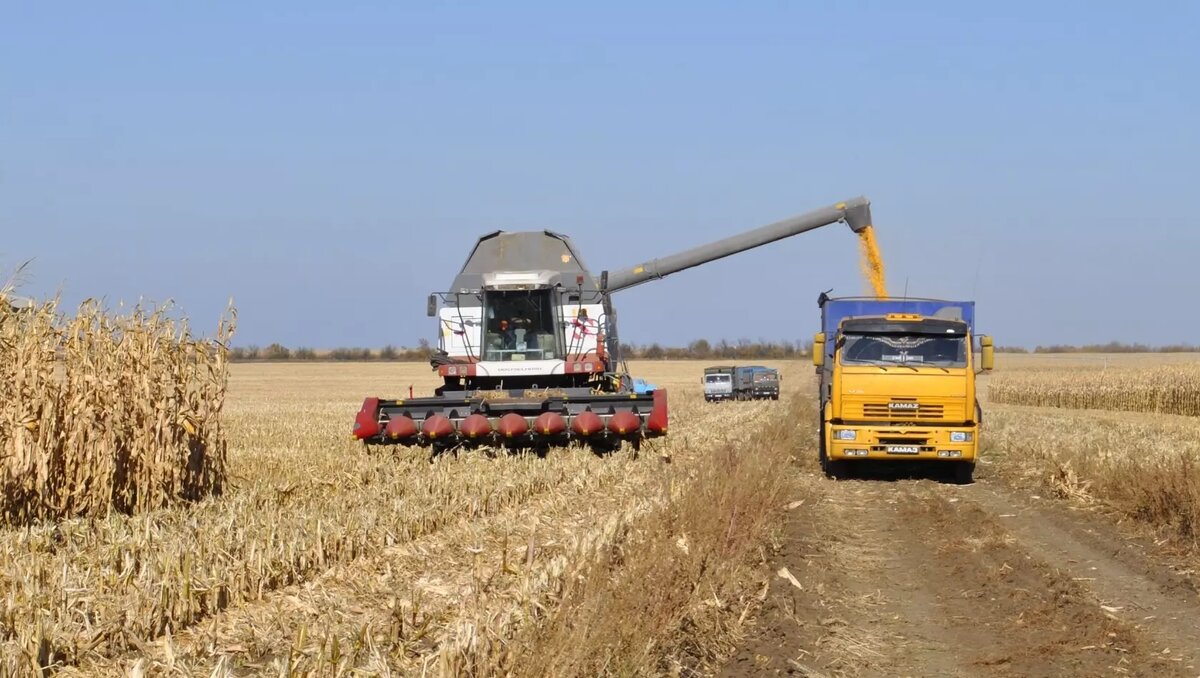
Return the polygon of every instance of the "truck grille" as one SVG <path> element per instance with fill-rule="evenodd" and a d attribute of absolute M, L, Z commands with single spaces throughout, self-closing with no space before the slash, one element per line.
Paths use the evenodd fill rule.
<path fill-rule="evenodd" d="M 946 419 L 947 414 L 957 414 L 957 412 L 947 412 L 945 405 L 938 403 L 921 402 L 916 399 L 901 399 L 897 398 L 886 402 L 871 402 L 861 403 L 862 419 L 881 421 L 936 421 Z M 950 408 L 957 411 L 960 407 Z"/>

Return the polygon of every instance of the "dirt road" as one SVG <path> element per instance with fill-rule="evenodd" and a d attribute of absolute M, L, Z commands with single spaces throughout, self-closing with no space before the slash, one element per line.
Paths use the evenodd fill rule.
<path fill-rule="evenodd" d="M 974 485 L 959 486 L 928 479 L 866 479 L 831 481 L 805 469 L 805 502 L 789 512 L 786 536 L 773 562 L 768 596 L 752 636 L 722 675 L 1051 676 L 1135 675 L 1148 676 L 1200 676 L 1200 600 L 1194 583 L 1152 554 L 1153 547 L 1120 532 L 1102 517 L 1006 485 L 983 469 Z"/>

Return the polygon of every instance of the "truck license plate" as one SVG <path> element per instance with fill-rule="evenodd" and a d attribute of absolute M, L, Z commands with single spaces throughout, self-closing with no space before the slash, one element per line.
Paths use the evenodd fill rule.
<path fill-rule="evenodd" d="M 905 446 L 893 445 L 891 446 L 887 446 L 887 454 L 919 454 L 919 446 Z"/>

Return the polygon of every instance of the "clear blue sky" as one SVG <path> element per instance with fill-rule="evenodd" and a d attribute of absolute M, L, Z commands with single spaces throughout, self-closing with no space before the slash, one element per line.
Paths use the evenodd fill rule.
<path fill-rule="evenodd" d="M 424 313 L 424 295 L 447 288 L 478 234 L 497 229 L 553 229 L 572 234 L 591 266 L 616 268 L 857 195 L 870 196 L 893 292 L 978 299 L 980 324 L 1003 344 L 1101 341 L 1200 342 L 1200 228 L 1194 197 L 1200 177 L 1200 12 L 1196 3 L 1032 2 L 683 3 L 321 3 L 282 1 L 247 3 L 0 3 L 0 269 L 35 258 L 26 293 L 127 300 L 172 298 L 208 333 L 230 296 L 241 312 L 239 344 L 410 345 L 437 332 Z M 619 297 L 623 339 L 678 344 L 699 337 L 804 339 L 817 328 L 817 292 L 862 293 L 855 238 L 839 225 L 629 291 Z"/>

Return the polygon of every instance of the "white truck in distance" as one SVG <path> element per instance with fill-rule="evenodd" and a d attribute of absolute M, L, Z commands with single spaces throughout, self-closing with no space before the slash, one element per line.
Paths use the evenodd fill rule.
<path fill-rule="evenodd" d="M 706 368 L 704 378 L 704 395 L 706 401 L 710 402 L 733 399 L 732 368 L 718 367 Z"/>

